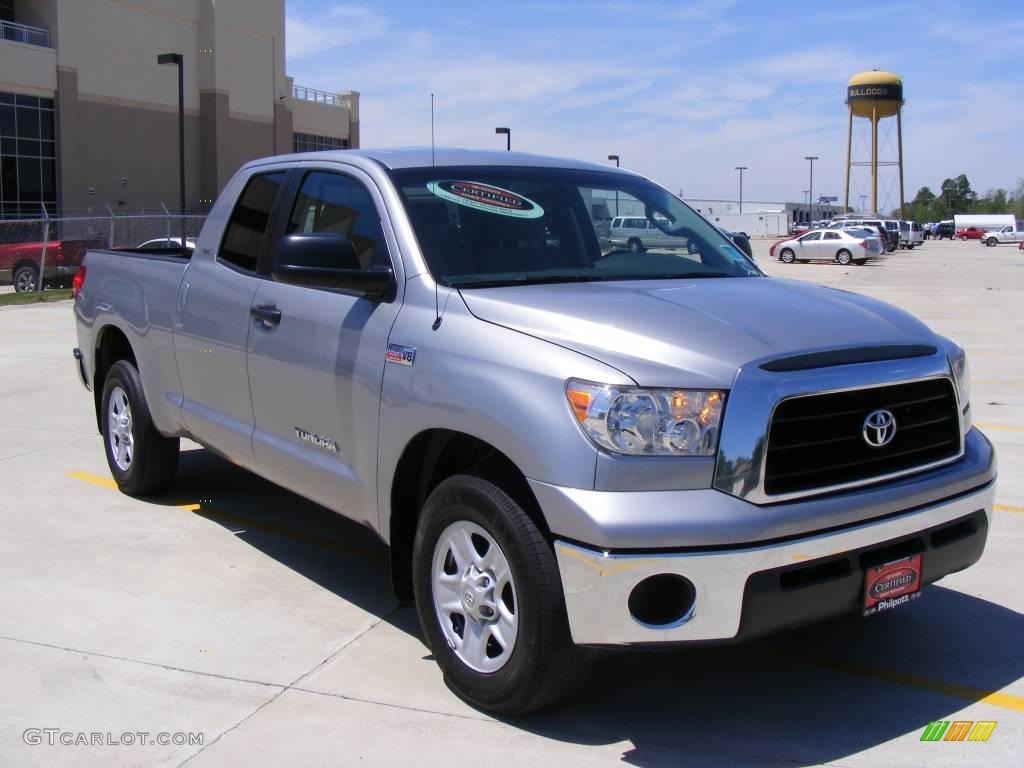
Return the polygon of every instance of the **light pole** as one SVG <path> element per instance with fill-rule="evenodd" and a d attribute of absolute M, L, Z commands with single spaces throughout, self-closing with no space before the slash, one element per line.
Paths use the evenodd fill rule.
<path fill-rule="evenodd" d="M 183 69 L 183 53 L 164 53 L 157 56 L 158 65 L 175 65 L 178 69 L 178 122 L 179 144 L 179 184 L 180 206 L 180 247 L 184 250 L 186 241 L 185 232 L 185 221 L 184 217 L 186 204 L 185 181 L 185 151 L 184 128 L 184 92 Z"/>
<path fill-rule="evenodd" d="M 507 145 L 506 149 L 510 152 L 511 146 L 511 133 L 510 128 L 506 127 L 495 127 L 495 134 L 502 134 L 506 135 Z"/>
<path fill-rule="evenodd" d="M 743 182 L 743 172 L 748 168 L 745 166 L 736 166 L 735 169 L 739 171 L 739 213 L 742 213 L 742 204 L 743 196 L 742 198 Z"/>
<path fill-rule="evenodd" d="M 620 157 L 616 154 L 611 154 L 607 156 L 609 161 L 614 161 L 617 168 L 620 167 Z M 619 217 L 619 193 L 616 187 L 615 198 L 615 215 Z"/>
<path fill-rule="evenodd" d="M 812 229 L 814 228 L 813 205 L 813 162 L 819 158 L 816 156 L 805 156 L 805 159 L 810 162 L 810 174 L 808 195 L 809 203 L 809 222 Z"/>
<path fill-rule="evenodd" d="M 809 190 L 803 190 L 802 193 L 805 197 L 804 198 L 805 205 L 809 205 Z"/>

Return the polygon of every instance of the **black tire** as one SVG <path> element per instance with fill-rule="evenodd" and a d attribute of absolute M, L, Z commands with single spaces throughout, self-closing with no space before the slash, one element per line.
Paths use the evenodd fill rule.
<path fill-rule="evenodd" d="M 632 253 L 640 253 L 646 251 L 642 243 L 639 239 L 635 238 L 630 238 L 627 243 L 628 250 Z"/>
<path fill-rule="evenodd" d="M 961 235 L 960 237 L 961 241 L 966 242 L 968 239 L 969 238 L 965 235 Z"/>
<path fill-rule="evenodd" d="M 852 253 L 846 249 L 842 249 L 837 252 L 835 259 L 835 261 L 841 265 L 845 266 L 850 264 L 852 260 Z"/>
<path fill-rule="evenodd" d="M 100 423 L 108 466 L 120 490 L 131 495 L 151 494 L 163 489 L 171 482 L 177 469 L 179 454 L 179 439 L 164 437 L 153 426 L 138 371 L 132 363 L 126 360 L 120 360 L 111 367 L 106 376 L 100 403 Z M 125 394 L 130 412 L 130 428 L 132 451 L 126 467 L 119 466 L 115 453 L 111 436 L 110 399 L 117 389 Z"/>
<path fill-rule="evenodd" d="M 496 485 L 475 476 L 457 475 L 444 480 L 429 496 L 418 524 L 413 553 L 413 579 L 417 611 L 424 636 L 452 691 L 472 705 L 498 715 L 515 715 L 537 710 L 571 694 L 585 681 L 591 668 L 588 656 L 572 643 L 558 568 L 552 548 L 534 522 L 516 502 Z M 433 568 L 435 549 L 443 533 L 450 525 L 467 521 L 483 528 L 506 557 L 515 587 L 516 612 L 519 624 L 515 644 L 505 665 L 491 673 L 478 672 L 461 660 L 446 638 L 433 603 Z"/>
<path fill-rule="evenodd" d="M 998 241 L 996 238 L 988 238 L 986 241 L 986 245 L 989 247 L 993 247 L 997 245 Z"/>
<path fill-rule="evenodd" d="M 791 249 L 787 248 L 781 251 L 779 258 L 781 262 L 788 264 L 792 264 L 795 260 L 795 254 Z"/>
<path fill-rule="evenodd" d="M 39 274 L 37 268 L 30 266 L 24 265 L 15 269 L 12 277 L 15 293 L 25 293 L 37 291 Z"/>

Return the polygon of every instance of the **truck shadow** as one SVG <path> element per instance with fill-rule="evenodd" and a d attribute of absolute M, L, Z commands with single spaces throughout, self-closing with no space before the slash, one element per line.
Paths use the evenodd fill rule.
<path fill-rule="evenodd" d="M 929 721 L 957 719 L 959 710 L 1024 677 L 1024 661 L 1017 639 L 1024 635 L 1024 616 L 1001 605 L 935 585 L 918 600 L 886 616 L 841 619 L 735 645 L 609 654 L 598 660 L 593 676 L 578 696 L 556 707 L 530 716 L 503 719 L 508 725 L 543 738 L 587 747 L 623 743 L 622 762 L 636 766 L 717 765 L 811 765 L 835 761 L 907 735 L 915 742 Z M 379 616 L 399 630 L 417 639 L 421 636 L 413 607 L 399 605 L 391 591 L 384 546 L 370 530 L 240 469 L 205 450 L 183 451 L 178 476 L 170 493 L 151 501 L 175 506 L 200 504 L 193 512 L 232 531 L 237 538 L 345 600 Z M 990 706 L 966 716 L 999 720 L 1002 709 Z M 932 762 L 923 753 L 918 763 Z"/>

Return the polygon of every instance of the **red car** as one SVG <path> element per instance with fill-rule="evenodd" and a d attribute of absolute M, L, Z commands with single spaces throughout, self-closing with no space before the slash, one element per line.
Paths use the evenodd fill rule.
<path fill-rule="evenodd" d="M 18 243 L 0 244 L 0 284 L 13 283 L 16 292 L 29 292 L 37 289 L 43 248 L 43 242 L 20 242 Z M 104 244 L 89 240 L 66 240 L 46 243 L 45 279 L 47 284 L 70 281 L 88 248 Z"/>
<path fill-rule="evenodd" d="M 976 227 L 968 227 L 956 231 L 955 236 L 963 241 L 966 241 L 970 239 L 982 239 L 987 233 L 987 231 Z"/>

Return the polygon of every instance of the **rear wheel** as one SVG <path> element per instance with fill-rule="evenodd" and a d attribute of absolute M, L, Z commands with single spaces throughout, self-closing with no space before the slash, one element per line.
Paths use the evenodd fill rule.
<path fill-rule="evenodd" d="M 968 238 L 966 235 L 961 235 L 960 237 L 961 241 L 967 242 Z"/>
<path fill-rule="evenodd" d="M 572 644 L 557 565 L 550 545 L 522 507 L 496 485 L 474 476 L 456 475 L 442 482 L 429 496 L 419 522 L 414 547 L 413 568 L 416 605 L 424 636 L 451 690 L 471 704 L 494 713 L 512 715 L 542 708 L 574 691 L 586 679 L 590 666 L 582 651 Z"/>
<path fill-rule="evenodd" d="M 101 401 L 101 422 L 108 466 L 120 490 L 132 495 L 143 495 L 161 490 L 172 480 L 177 468 L 179 453 L 179 439 L 162 436 L 152 423 L 138 371 L 132 363 L 121 359 L 112 366 L 106 376 Z"/>
<path fill-rule="evenodd" d="M 788 264 L 792 264 L 795 259 L 795 254 L 791 249 L 787 248 L 782 250 L 779 257 L 782 262 Z"/>
<path fill-rule="evenodd" d="M 630 238 L 627 244 L 628 250 L 633 253 L 639 253 L 645 251 L 644 247 L 642 243 L 639 239 L 635 238 Z"/>
<path fill-rule="evenodd" d="M 13 283 L 15 292 L 20 293 L 32 292 L 37 290 L 38 280 L 38 270 L 31 266 L 23 265 L 15 270 L 13 274 Z"/>
<path fill-rule="evenodd" d="M 852 260 L 852 255 L 850 251 L 845 249 L 839 250 L 836 255 L 836 261 L 841 265 L 849 265 Z"/>

